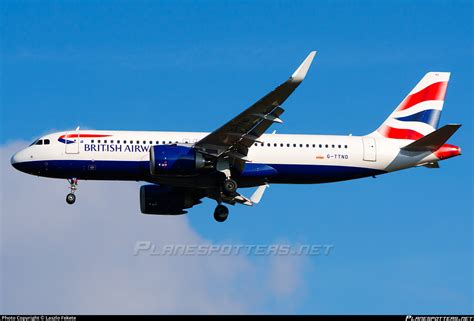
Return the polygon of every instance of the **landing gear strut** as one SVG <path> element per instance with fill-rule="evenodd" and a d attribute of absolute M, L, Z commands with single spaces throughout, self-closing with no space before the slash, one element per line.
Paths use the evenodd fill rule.
<path fill-rule="evenodd" d="M 71 191 L 66 197 L 66 202 L 71 205 L 75 203 L 76 199 L 75 192 L 77 189 L 78 182 L 77 178 L 69 178 L 68 181 L 70 185 L 70 191 Z"/>
<path fill-rule="evenodd" d="M 216 164 L 216 170 L 222 173 L 225 178 L 222 184 L 222 192 L 227 195 L 230 196 L 234 195 L 238 187 L 237 182 L 231 178 L 231 173 L 229 161 L 228 159 L 220 159 Z"/>
<path fill-rule="evenodd" d="M 219 204 L 215 209 L 214 213 L 214 217 L 217 222 L 223 222 L 227 219 L 229 212 L 228 208 L 226 206 Z"/>

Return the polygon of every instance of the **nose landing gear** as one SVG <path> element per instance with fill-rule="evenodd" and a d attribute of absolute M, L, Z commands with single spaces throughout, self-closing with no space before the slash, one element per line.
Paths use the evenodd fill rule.
<path fill-rule="evenodd" d="M 75 203 L 76 199 L 75 192 L 77 189 L 78 182 L 77 178 L 69 178 L 68 181 L 70 185 L 70 191 L 71 191 L 66 197 L 66 202 L 71 205 Z"/>

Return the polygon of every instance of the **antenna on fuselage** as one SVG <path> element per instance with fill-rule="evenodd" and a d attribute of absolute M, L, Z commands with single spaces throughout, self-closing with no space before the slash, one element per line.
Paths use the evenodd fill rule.
<path fill-rule="evenodd" d="M 81 126 L 77 126 L 77 129 L 76 127 L 75 131 L 79 131 L 80 127 Z"/>

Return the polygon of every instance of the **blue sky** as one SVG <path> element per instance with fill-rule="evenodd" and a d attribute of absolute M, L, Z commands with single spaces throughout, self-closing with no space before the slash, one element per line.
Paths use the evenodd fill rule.
<path fill-rule="evenodd" d="M 213 202 L 208 201 L 192 210 L 184 219 L 195 234 L 214 243 L 268 244 L 277 242 L 333 244 L 335 249 L 329 257 L 307 257 L 295 271 L 300 279 L 286 307 L 281 298 L 270 299 L 249 311 L 260 313 L 473 313 L 472 167 L 473 73 L 473 9 L 470 1 L 352 1 L 198 1 L 69 2 L 53 1 L 3 1 L 1 5 L 1 146 L 4 153 L 15 141 L 29 141 L 46 132 L 75 128 L 141 130 L 211 131 L 233 117 L 287 78 L 311 50 L 319 50 L 306 80 L 285 103 L 284 124 L 273 127 L 278 133 L 365 134 L 375 130 L 427 71 L 452 71 L 440 124 L 460 122 L 463 126 L 450 141 L 463 147 L 463 156 L 443 162 L 439 170 L 419 168 L 368 179 L 333 184 L 300 186 L 272 185 L 261 203 L 256 208 L 233 207 L 228 222 L 219 225 L 212 221 Z M 131 224 L 140 217 L 134 213 L 131 217 L 108 217 L 116 225 Z M 245 289 L 233 284 L 236 297 L 246 296 Z M 263 270 L 257 257 L 248 260 Z M 96 183 L 86 182 L 80 188 L 85 190 Z M 48 212 L 47 202 L 42 209 L 36 215 Z M 217 294 L 230 289 L 212 288 Z M 160 224 L 161 217 L 153 217 L 154 224 Z M 10 220 L 4 216 L 4 229 Z"/>

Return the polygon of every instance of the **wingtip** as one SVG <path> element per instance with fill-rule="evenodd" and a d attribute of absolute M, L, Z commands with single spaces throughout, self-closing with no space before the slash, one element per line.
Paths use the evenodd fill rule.
<path fill-rule="evenodd" d="M 268 186 L 269 188 L 269 184 L 265 184 L 258 187 L 253 194 L 250 199 L 253 204 L 258 204 L 262 198 L 265 191 Z"/>
<path fill-rule="evenodd" d="M 444 126 L 452 127 L 456 128 L 456 130 L 460 128 L 461 126 L 462 128 L 462 124 L 458 123 L 450 123 Z"/>
<path fill-rule="evenodd" d="M 303 62 L 296 70 L 292 75 L 290 79 L 295 82 L 301 82 L 305 77 L 317 52 L 318 51 L 311 51 L 304 61 Z"/>

